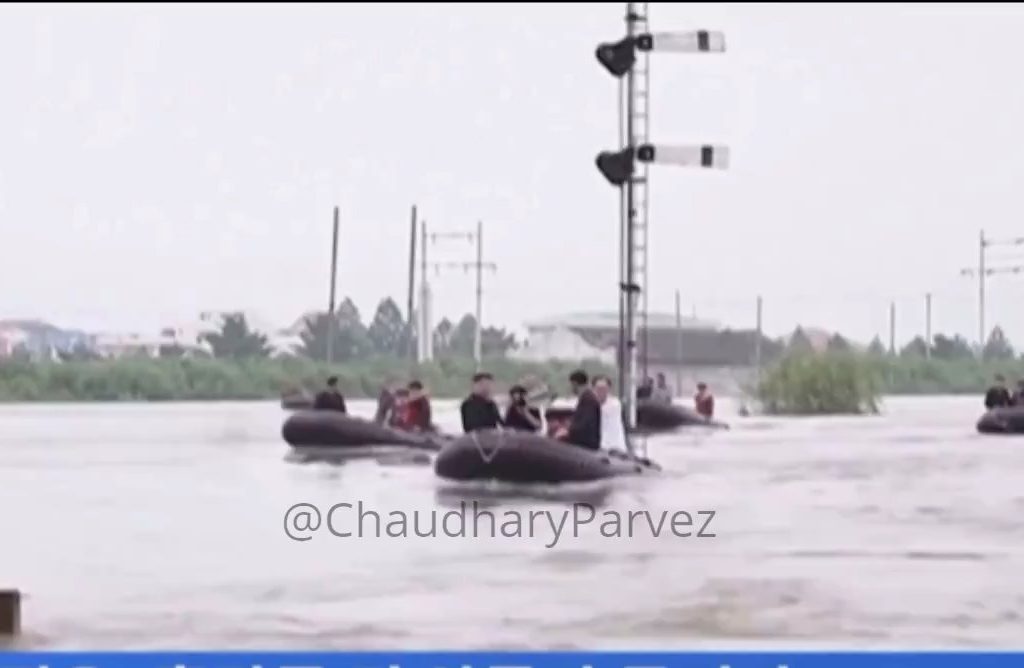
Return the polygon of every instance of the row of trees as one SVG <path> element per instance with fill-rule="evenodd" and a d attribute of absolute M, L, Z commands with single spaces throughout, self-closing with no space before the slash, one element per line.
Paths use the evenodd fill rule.
<path fill-rule="evenodd" d="M 930 346 L 923 336 L 916 337 L 897 351 L 898 356 L 906 358 L 923 358 L 930 357 L 937 360 L 952 361 L 972 359 L 977 357 L 975 348 L 965 339 L 959 335 L 949 336 L 937 333 L 933 338 Z M 991 332 L 986 343 L 981 352 L 982 359 L 986 361 L 1013 360 L 1018 356 L 1001 327 L 995 326 Z M 797 329 L 782 352 L 809 352 L 814 349 L 811 340 L 801 328 Z M 857 349 L 849 341 L 837 333 L 827 342 L 826 350 L 834 352 L 845 352 Z M 865 352 L 878 356 L 888 355 L 890 351 L 882 342 L 880 338 L 876 336 L 867 347 Z"/>
<path fill-rule="evenodd" d="M 325 359 L 330 339 L 334 360 L 344 362 L 369 356 L 408 357 L 417 345 L 412 329 L 393 299 L 387 298 L 381 300 L 369 325 L 363 323 L 359 310 L 347 297 L 335 312 L 332 334 L 331 316 L 323 312 L 308 319 L 300 335 L 302 343 L 294 353 L 318 360 Z M 243 315 L 234 315 L 226 317 L 219 331 L 205 336 L 215 358 L 248 359 L 270 356 L 271 350 L 266 336 L 250 328 Z M 436 327 L 433 336 L 434 353 L 440 357 L 472 357 L 476 325 L 476 318 L 467 313 L 455 325 L 445 317 Z M 481 349 L 484 356 L 503 356 L 517 345 L 516 337 L 504 329 L 485 326 L 481 332 Z M 162 351 L 162 356 L 180 356 L 185 353 L 181 348 Z"/>
<path fill-rule="evenodd" d="M 881 394 L 955 394 L 984 392 L 994 373 L 1003 373 L 1013 378 L 1024 378 L 1024 356 L 1017 357 L 1001 328 L 995 327 L 979 355 L 963 337 L 939 335 L 934 337 L 930 346 L 923 337 L 918 337 L 892 355 L 877 338 L 866 348 L 852 345 L 835 335 L 822 350 L 815 350 L 806 334 L 798 330 L 778 357 L 771 359 L 759 385 L 751 392 L 759 401 L 763 410 L 772 414 L 854 414 L 877 411 Z"/>
<path fill-rule="evenodd" d="M 300 355 L 275 359 L 255 358 L 234 360 L 205 358 L 164 359 L 136 358 L 105 361 L 70 361 L 59 365 L 11 361 L 0 363 L 0 402 L 31 401 L 175 401 L 280 399 L 282 391 L 298 388 L 319 388 L 327 376 L 337 375 L 339 386 L 347 398 L 375 398 L 388 378 L 419 378 L 435 398 L 455 398 L 465 396 L 475 369 L 473 360 L 466 358 L 445 358 L 414 366 L 404 359 L 377 357 L 330 365 Z M 488 366 L 500 387 L 532 380 L 568 394 L 567 376 L 580 362 L 533 364 L 498 358 L 489 361 Z M 594 362 L 582 364 L 589 373 L 610 373 L 603 365 Z"/>
<path fill-rule="evenodd" d="M 409 358 L 417 345 L 413 329 L 394 300 L 390 297 L 380 300 L 368 325 L 364 323 L 358 308 L 349 298 L 343 300 L 334 315 L 334 327 L 328 314 L 322 313 L 310 317 L 300 335 L 301 342 L 292 353 L 318 360 L 325 359 L 330 337 L 335 361 L 344 362 L 369 356 Z M 213 357 L 225 359 L 247 359 L 269 357 L 272 351 L 266 334 L 252 330 L 242 314 L 225 317 L 219 331 L 204 335 Z M 895 352 L 901 357 L 952 361 L 976 358 L 976 351 L 963 337 L 938 334 L 929 343 L 920 335 Z M 472 357 L 476 323 L 474 316 L 467 314 L 454 323 L 446 318 L 439 323 L 432 334 L 433 349 L 437 357 Z M 790 337 L 775 340 L 761 337 L 762 358 L 770 363 L 789 353 L 814 351 L 815 347 L 805 331 L 798 327 Z M 518 346 L 517 338 L 503 328 L 484 327 L 481 336 L 482 353 L 488 357 L 502 357 Z M 980 354 L 985 361 L 1012 360 L 1017 354 L 1001 327 L 995 326 Z M 878 356 L 889 355 L 889 350 L 877 336 L 865 348 L 835 333 L 825 346 L 827 350 L 836 352 L 859 350 Z M 715 346 L 722 347 L 732 338 L 734 351 L 724 356 L 731 358 L 745 357 L 744 349 L 752 350 L 754 332 L 725 332 L 717 334 Z M 61 356 L 67 361 L 95 358 L 95 353 L 83 346 Z M 166 345 L 160 352 L 160 357 L 175 358 L 186 356 L 186 349 L 175 345 Z"/>

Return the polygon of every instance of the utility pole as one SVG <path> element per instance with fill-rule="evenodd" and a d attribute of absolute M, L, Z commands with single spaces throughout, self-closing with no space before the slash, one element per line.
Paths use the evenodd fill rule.
<path fill-rule="evenodd" d="M 895 356 L 896 352 L 896 309 L 895 302 L 891 302 L 890 305 L 889 321 L 890 327 L 890 332 L 889 337 L 890 343 L 889 348 L 890 356 Z"/>
<path fill-rule="evenodd" d="M 928 292 L 925 296 L 925 360 L 931 360 L 932 336 L 932 294 Z"/>
<path fill-rule="evenodd" d="M 419 325 L 418 344 L 418 359 L 420 363 L 431 360 L 433 356 L 430 305 L 431 294 L 427 279 L 428 257 L 428 231 L 426 221 L 422 221 L 420 226 L 421 234 L 421 279 Z"/>
<path fill-rule="evenodd" d="M 478 221 L 475 231 L 463 232 L 448 232 L 434 233 L 430 235 L 431 241 L 435 243 L 441 240 L 465 240 L 475 244 L 476 248 L 474 261 L 450 262 L 432 262 L 435 271 L 439 272 L 443 269 L 461 269 L 467 273 L 471 270 L 475 272 L 475 302 L 474 361 L 479 372 L 482 361 L 482 315 L 483 293 L 483 270 L 497 271 L 497 264 L 484 261 L 482 222 Z"/>
<path fill-rule="evenodd" d="M 675 315 L 677 335 L 677 351 L 676 374 L 676 394 L 682 397 L 682 372 L 684 356 L 684 337 L 682 323 L 680 291 L 676 289 L 675 294 Z"/>
<path fill-rule="evenodd" d="M 406 344 L 405 354 L 415 362 L 417 357 L 416 351 L 413 347 L 413 340 L 417 327 L 414 321 L 415 301 L 415 267 L 418 225 L 417 216 L 417 206 L 413 205 L 411 211 L 410 247 L 408 273 L 407 311 Z"/>
<path fill-rule="evenodd" d="M 480 366 L 482 355 L 482 308 L 483 280 L 482 276 L 483 270 L 483 251 L 482 222 L 478 220 L 476 234 L 477 249 L 475 266 L 476 272 L 475 299 L 475 312 L 476 328 L 474 342 L 474 357 L 478 372 Z"/>
<path fill-rule="evenodd" d="M 329 365 L 333 364 L 333 346 L 335 334 L 335 310 L 336 288 L 337 257 L 338 245 L 339 223 L 340 214 L 339 208 L 335 205 L 333 215 L 332 253 L 331 257 L 330 280 L 326 348 L 326 363 Z"/>
<path fill-rule="evenodd" d="M 1017 274 L 1024 272 L 1024 265 L 1016 265 L 996 267 L 988 267 L 986 254 L 989 248 L 998 247 L 1015 247 L 1024 245 L 1024 237 L 996 240 L 987 238 L 983 229 L 979 233 L 979 252 L 977 269 L 967 268 L 961 270 L 961 276 L 977 276 L 978 280 L 978 356 L 982 355 L 987 340 L 986 329 L 986 281 L 989 276 L 1008 273 Z"/>
<path fill-rule="evenodd" d="M 756 301 L 756 325 L 754 353 L 755 359 L 755 370 L 756 386 L 760 388 L 762 368 L 762 340 L 763 336 L 762 319 L 762 310 L 763 300 L 759 294 Z"/>
<path fill-rule="evenodd" d="M 620 189 L 620 284 L 619 393 L 627 429 L 635 428 L 637 372 L 646 367 L 646 359 L 638 360 L 637 335 L 647 330 L 648 226 L 649 183 L 648 164 L 656 163 L 707 168 L 726 168 L 728 163 L 728 149 L 722 146 L 702 145 L 669 146 L 650 144 L 649 129 L 650 94 L 648 54 L 652 51 L 691 53 L 725 52 L 724 36 L 720 33 L 701 30 L 676 33 L 651 33 L 648 23 L 648 3 L 626 3 L 626 36 L 617 42 L 600 44 L 596 51 L 597 61 L 620 82 L 619 106 L 620 146 L 618 151 L 603 151 L 595 158 L 598 169 L 610 184 Z"/>

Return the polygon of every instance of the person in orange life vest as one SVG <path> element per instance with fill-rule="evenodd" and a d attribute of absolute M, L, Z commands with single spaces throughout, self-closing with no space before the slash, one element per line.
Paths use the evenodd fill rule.
<path fill-rule="evenodd" d="M 714 398 L 703 381 L 697 384 L 697 392 L 694 398 L 696 412 L 703 417 L 707 419 L 712 419 L 714 412 Z"/>
<path fill-rule="evenodd" d="M 409 396 L 405 409 L 404 422 L 405 428 L 411 431 L 433 431 L 432 414 L 430 402 L 421 382 L 413 379 L 408 385 Z"/>

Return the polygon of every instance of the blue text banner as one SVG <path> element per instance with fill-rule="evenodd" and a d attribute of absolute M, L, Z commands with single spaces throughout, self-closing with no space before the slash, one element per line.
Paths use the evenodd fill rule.
<path fill-rule="evenodd" d="M 0 652 L 0 668 L 1020 668 L 1024 667 L 1024 652 L 663 652 L 295 652 L 186 652 Z"/>

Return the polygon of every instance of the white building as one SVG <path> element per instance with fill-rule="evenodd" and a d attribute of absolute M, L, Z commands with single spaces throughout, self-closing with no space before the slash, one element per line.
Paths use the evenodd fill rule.
<path fill-rule="evenodd" d="M 103 333 L 94 335 L 93 349 L 96 354 L 102 357 L 111 359 L 126 357 L 158 357 L 162 348 L 178 345 L 187 349 L 200 347 L 193 345 L 189 346 L 180 344 L 172 337 L 160 335 Z"/>
<path fill-rule="evenodd" d="M 102 357 L 113 358 L 129 356 L 159 357 L 161 350 L 178 348 L 184 350 L 186 355 L 197 353 L 207 355 L 212 354 L 212 348 L 206 339 L 207 335 L 220 332 L 226 317 L 233 315 L 243 315 L 250 330 L 265 336 L 272 356 L 295 355 L 302 344 L 300 330 L 282 329 L 254 314 L 245 312 L 207 311 L 199 314 L 196 320 L 163 328 L 155 335 L 132 333 L 113 333 L 97 334 L 94 338 L 94 351 Z"/>
<path fill-rule="evenodd" d="M 553 359 L 564 360 L 596 359 L 608 364 L 615 364 L 619 332 L 619 317 L 617 312 L 591 312 L 566 314 L 525 323 L 527 335 L 525 341 L 512 355 L 519 360 L 540 362 Z M 679 331 L 674 314 L 649 313 L 647 320 L 649 330 L 660 335 L 669 332 L 675 333 Z M 718 330 L 717 324 L 688 317 L 682 317 L 682 330 L 689 332 L 699 331 L 713 333 Z"/>
<path fill-rule="evenodd" d="M 13 355 L 18 346 L 28 343 L 28 334 L 20 328 L 9 327 L 0 329 L 0 358 L 9 357 Z"/>

